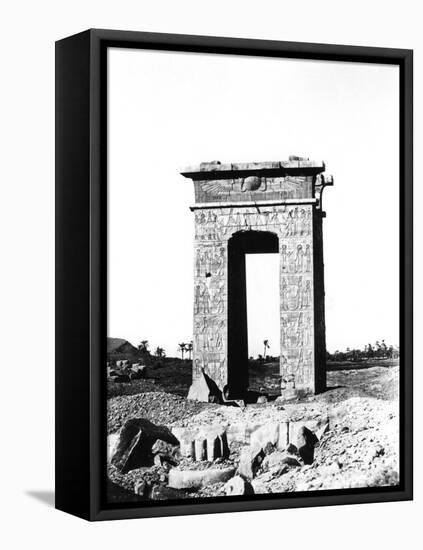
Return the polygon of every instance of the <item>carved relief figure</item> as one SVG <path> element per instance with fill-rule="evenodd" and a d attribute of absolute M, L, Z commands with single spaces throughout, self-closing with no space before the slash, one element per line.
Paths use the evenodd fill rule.
<path fill-rule="evenodd" d="M 281 306 L 283 310 L 288 310 L 288 286 L 287 282 L 285 278 L 282 279 L 281 288 Z"/>
<path fill-rule="evenodd" d="M 300 243 L 297 247 L 295 259 L 295 272 L 300 273 L 303 271 L 303 265 L 304 253 L 303 248 L 301 244 Z"/>
<path fill-rule="evenodd" d="M 305 271 L 309 273 L 311 272 L 311 251 L 310 246 L 311 245 L 307 244 L 305 250 L 304 257 L 305 255 Z"/>
<path fill-rule="evenodd" d="M 281 270 L 286 272 L 288 270 L 287 257 L 287 245 L 285 244 L 284 243 L 281 247 L 281 259 L 280 257 L 281 265 Z"/>
<path fill-rule="evenodd" d="M 311 284 L 309 280 L 306 283 L 305 288 L 301 288 L 301 308 L 304 309 L 310 307 L 311 303 Z M 299 291 L 300 293 L 300 288 Z"/>
<path fill-rule="evenodd" d="M 295 222 L 294 211 L 290 210 L 288 213 L 287 225 L 286 236 L 294 236 L 295 234 Z"/>

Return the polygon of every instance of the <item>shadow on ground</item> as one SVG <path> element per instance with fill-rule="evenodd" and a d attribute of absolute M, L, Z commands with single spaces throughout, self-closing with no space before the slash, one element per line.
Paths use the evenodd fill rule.
<path fill-rule="evenodd" d="M 27 492 L 26 490 L 26 495 L 31 497 L 37 500 L 45 505 L 49 507 L 54 507 L 55 505 L 55 492 L 51 490 L 50 491 L 46 490 L 28 490 Z"/>

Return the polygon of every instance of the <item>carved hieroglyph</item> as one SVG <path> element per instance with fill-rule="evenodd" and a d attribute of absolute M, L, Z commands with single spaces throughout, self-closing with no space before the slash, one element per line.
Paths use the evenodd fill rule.
<path fill-rule="evenodd" d="M 316 381 L 316 366 L 324 370 L 324 365 L 316 365 L 317 360 L 324 361 L 324 327 L 323 280 L 315 286 L 315 275 L 323 277 L 323 257 L 321 251 L 321 220 L 323 216 L 314 193 L 314 184 L 318 181 L 321 195 L 323 163 L 310 167 L 303 158 L 304 167 L 300 161 L 289 161 L 296 166 L 289 167 L 268 163 L 249 165 L 230 165 L 230 170 L 220 169 L 226 166 L 214 163 L 203 165 L 196 171 L 184 171 L 184 175 L 193 179 L 196 187 L 196 205 L 192 207 L 195 218 L 193 362 L 193 381 L 201 375 L 202 370 L 223 390 L 228 383 L 228 320 L 228 243 L 233 235 L 244 232 L 270 232 L 278 236 L 280 267 L 280 371 L 282 379 L 282 389 L 315 392 L 318 388 Z M 249 176 L 245 166 L 254 166 L 254 175 Z"/>

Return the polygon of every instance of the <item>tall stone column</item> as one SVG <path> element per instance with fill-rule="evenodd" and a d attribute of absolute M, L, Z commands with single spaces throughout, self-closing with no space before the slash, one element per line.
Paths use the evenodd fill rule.
<path fill-rule="evenodd" d="M 194 301 L 193 348 L 193 384 L 205 374 L 221 392 L 239 398 L 244 396 L 248 383 L 247 323 L 246 314 L 245 253 L 279 252 L 280 264 L 280 364 L 282 394 L 288 397 L 323 391 L 325 385 L 325 338 L 322 228 L 321 192 L 326 185 L 332 184 L 332 180 L 323 178 L 324 164 L 297 157 L 290 157 L 289 161 L 239 164 L 203 163 L 197 167 L 184 170 L 182 174 L 194 181 L 195 203 L 192 208 L 195 218 Z"/>

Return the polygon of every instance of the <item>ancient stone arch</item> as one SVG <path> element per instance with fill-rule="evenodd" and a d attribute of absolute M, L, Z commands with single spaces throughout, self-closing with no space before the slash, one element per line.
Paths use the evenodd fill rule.
<path fill-rule="evenodd" d="M 280 355 L 281 393 L 288 397 L 318 392 L 324 390 L 326 382 L 322 220 L 325 215 L 321 208 L 321 196 L 324 186 L 333 184 L 333 180 L 322 175 L 325 169 L 324 163 L 291 156 L 288 161 L 234 164 L 208 163 L 182 171 L 182 175 L 193 180 L 195 192 L 195 205 L 191 207 L 195 217 L 193 365 L 193 383 L 205 373 L 220 389 L 234 398 L 243 398 L 248 385 L 247 330 L 245 288 L 245 254 L 257 252 L 279 252 L 280 264 Z"/>

